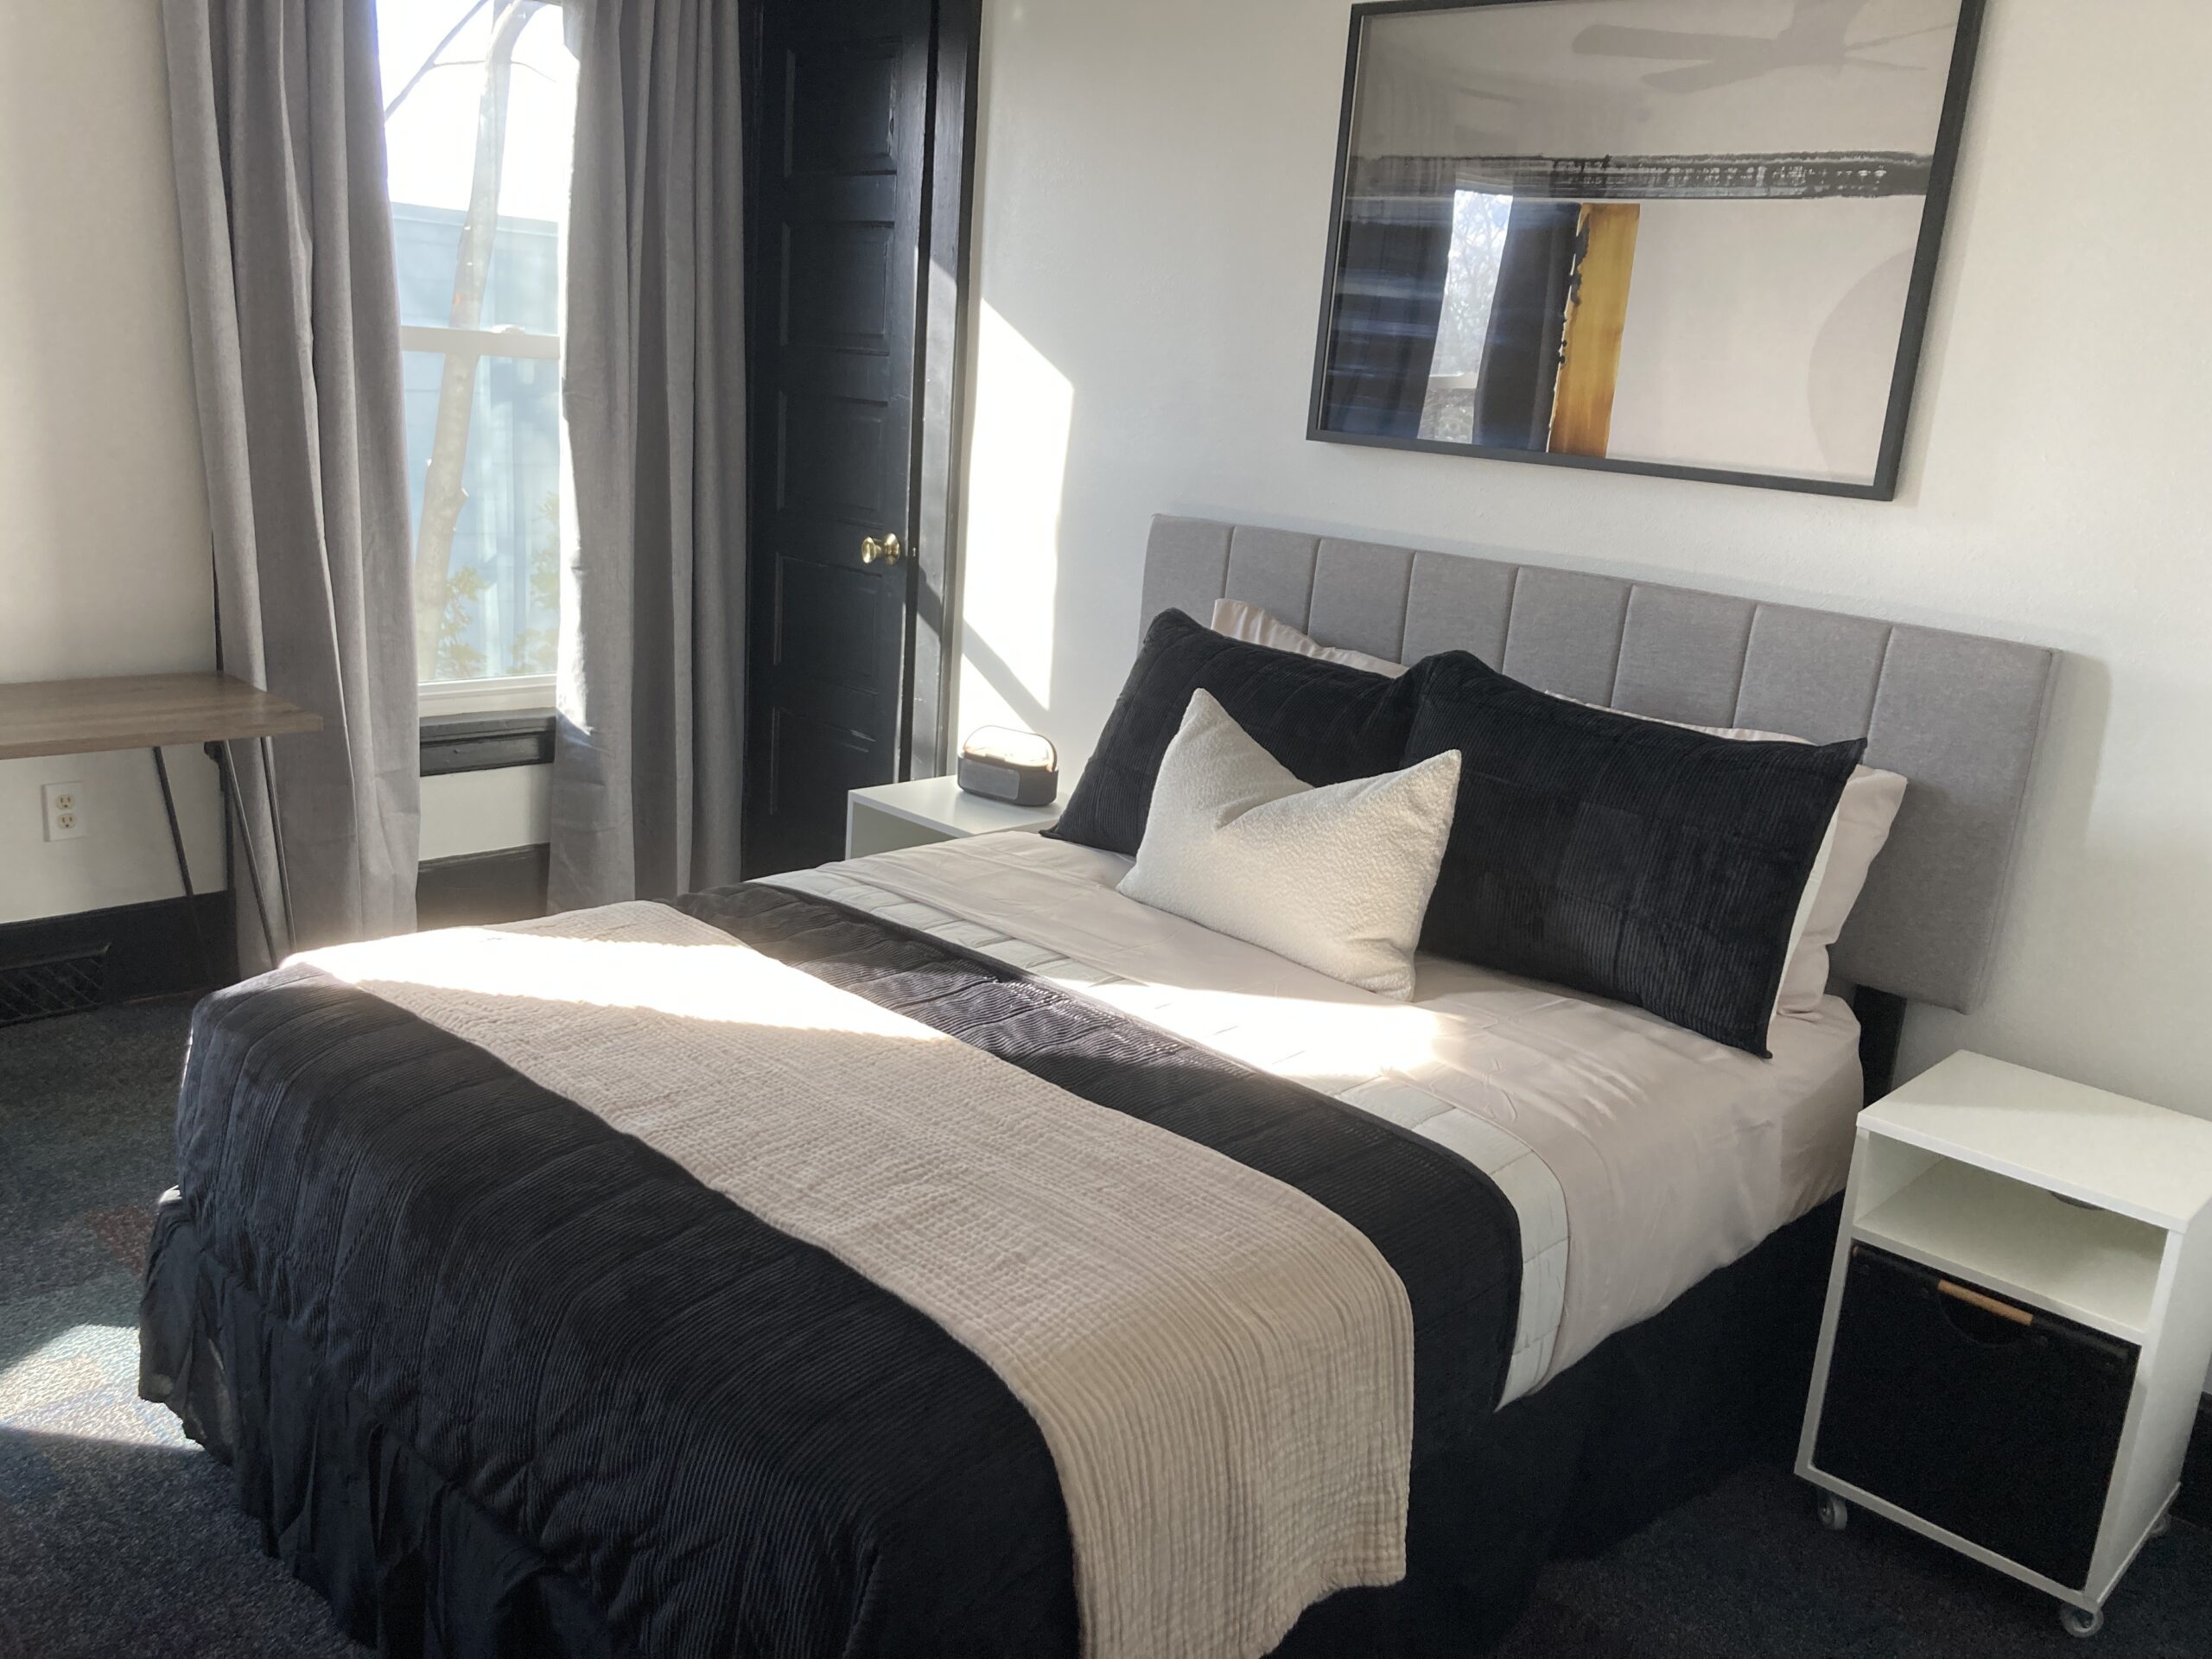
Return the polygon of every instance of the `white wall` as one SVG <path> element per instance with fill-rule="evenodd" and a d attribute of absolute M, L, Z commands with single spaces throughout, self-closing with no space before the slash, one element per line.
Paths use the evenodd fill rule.
<path fill-rule="evenodd" d="M 167 108 L 156 0 L 0 0 L 0 681 L 206 668 L 213 665 L 208 536 L 187 353 L 179 239 L 168 161 Z M 0 763 L 0 922 L 168 897 L 180 892 L 149 757 L 137 753 Z M 213 766 L 194 749 L 169 752 L 201 884 L 220 885 L 220 845 Z M 79 841 L 44 842 L 40 785 L 64 779 L 86 785 L 88 834 Z"/>
<path fill-rule="evenodd" d="M 550 840 L 550 765 L 447 774 L 421 780 L 422 817 L 420 857 L 424 861 L 543 843 Z"/>
<path fill-rule="evenodd" d="M 1971 1019 L 1917 1009 L 1908 1030 L 1909 1065 L 1964 1044 L 2176 1106 L 2212 1113 L 2212 1026 L 2200 1008 L 2212 914 L 2212 575 L 2202 496 L 2212 448 L 2212 328 L 2196 299 L 2212 256 L 2212 210 L 2186 182 L 2212 168 L 2200 67 L 2212 57 L 2212 9 L 2192 0 L 2134 0 L 2121 28 L 2105 7 L 2028 0 L 1992 8 L 1899 500 L 1882 505 L 1307 442 L 1303 438 L 1347 23 L 1344 0 L 993 0 L 987 16 L 977 222 L 980 329 L 967 533 L 967 623 L 959 729 L 1010 715 L 1042 726 L 1077 760 L 1091 744 L 1132 656 L 1147 519 L 1160 510 L 1367 532 L 2036 639 L 2071 653 L 2055 703 L 1993 993 Z"/>

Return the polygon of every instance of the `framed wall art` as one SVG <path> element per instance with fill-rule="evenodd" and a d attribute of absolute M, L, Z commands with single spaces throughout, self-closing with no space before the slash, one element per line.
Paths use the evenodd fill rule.
<path fill-rule="evenodd" d="M 1981 12 L 1979 0 L 1402 0 L 1353 8 L 1309 437 L 1886 499 L 1893 496 Z"/>

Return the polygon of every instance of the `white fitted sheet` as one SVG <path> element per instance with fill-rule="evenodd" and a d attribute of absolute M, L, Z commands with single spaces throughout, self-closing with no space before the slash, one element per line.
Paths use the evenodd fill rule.
<path fill-rule="evenodd" d="M 1841 1000 L 1827 996 L 1815 1014 L 1777 1017 L 1765 1062 L 1619 1004 L 1423 954 L 1411 1003 L 1383 1000 L 1116 893 L 1128 859 L 1020 831 L 906 849 L 773 878 L 778 884 L 861 908 L 973 949 L 1260 1068 L 1294 1079 L 1446 1144 L 1491 1173 L 1520 1216 L 1523 1259 L 1519 1325 L 1504 1398 L 1529 1393 L 1612 1334 L 1657 1310 L 1842 1187 L 1861 1090 L 1855 1020 Z"/>

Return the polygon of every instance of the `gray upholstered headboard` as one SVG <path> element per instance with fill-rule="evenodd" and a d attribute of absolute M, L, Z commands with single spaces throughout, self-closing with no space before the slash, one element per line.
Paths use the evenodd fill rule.
<path fill-rule="evenodd" d="M 1867 761 L 1910 780 L 1898 819 L 1834 957 L 1837 975 L 1856 984 L 1966 1011 L 1986 982 L 2031 765 L 2057 658 L 2043 647 L 1607 576 L 1259 527 L 1161 516 L 1153 524 L 1144 573 L 1141 626 L 1163 609 L 1178 607 L 1203 622 L 1221 596 L 1252 601 L 1325 642 L 1406 662 L 1457 647 L 1539 689 L 1647 715 L 1698 724 L 1758 728 L 1824 742 L 1865 735 Z"/>

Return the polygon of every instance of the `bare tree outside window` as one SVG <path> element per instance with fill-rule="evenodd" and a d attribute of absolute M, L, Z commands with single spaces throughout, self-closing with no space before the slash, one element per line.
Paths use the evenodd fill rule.
<path fill-rule="evenodd" d="M 561 41 L 558 8 L 541 0 L 380 0 L 378 18 L 390 99 L 385 112 L 405 360 L 418 659 L 425 683 L 493 681 L 550 673 L 557 633 L 560 534 L 559 289 L 575 68 Z"/>

